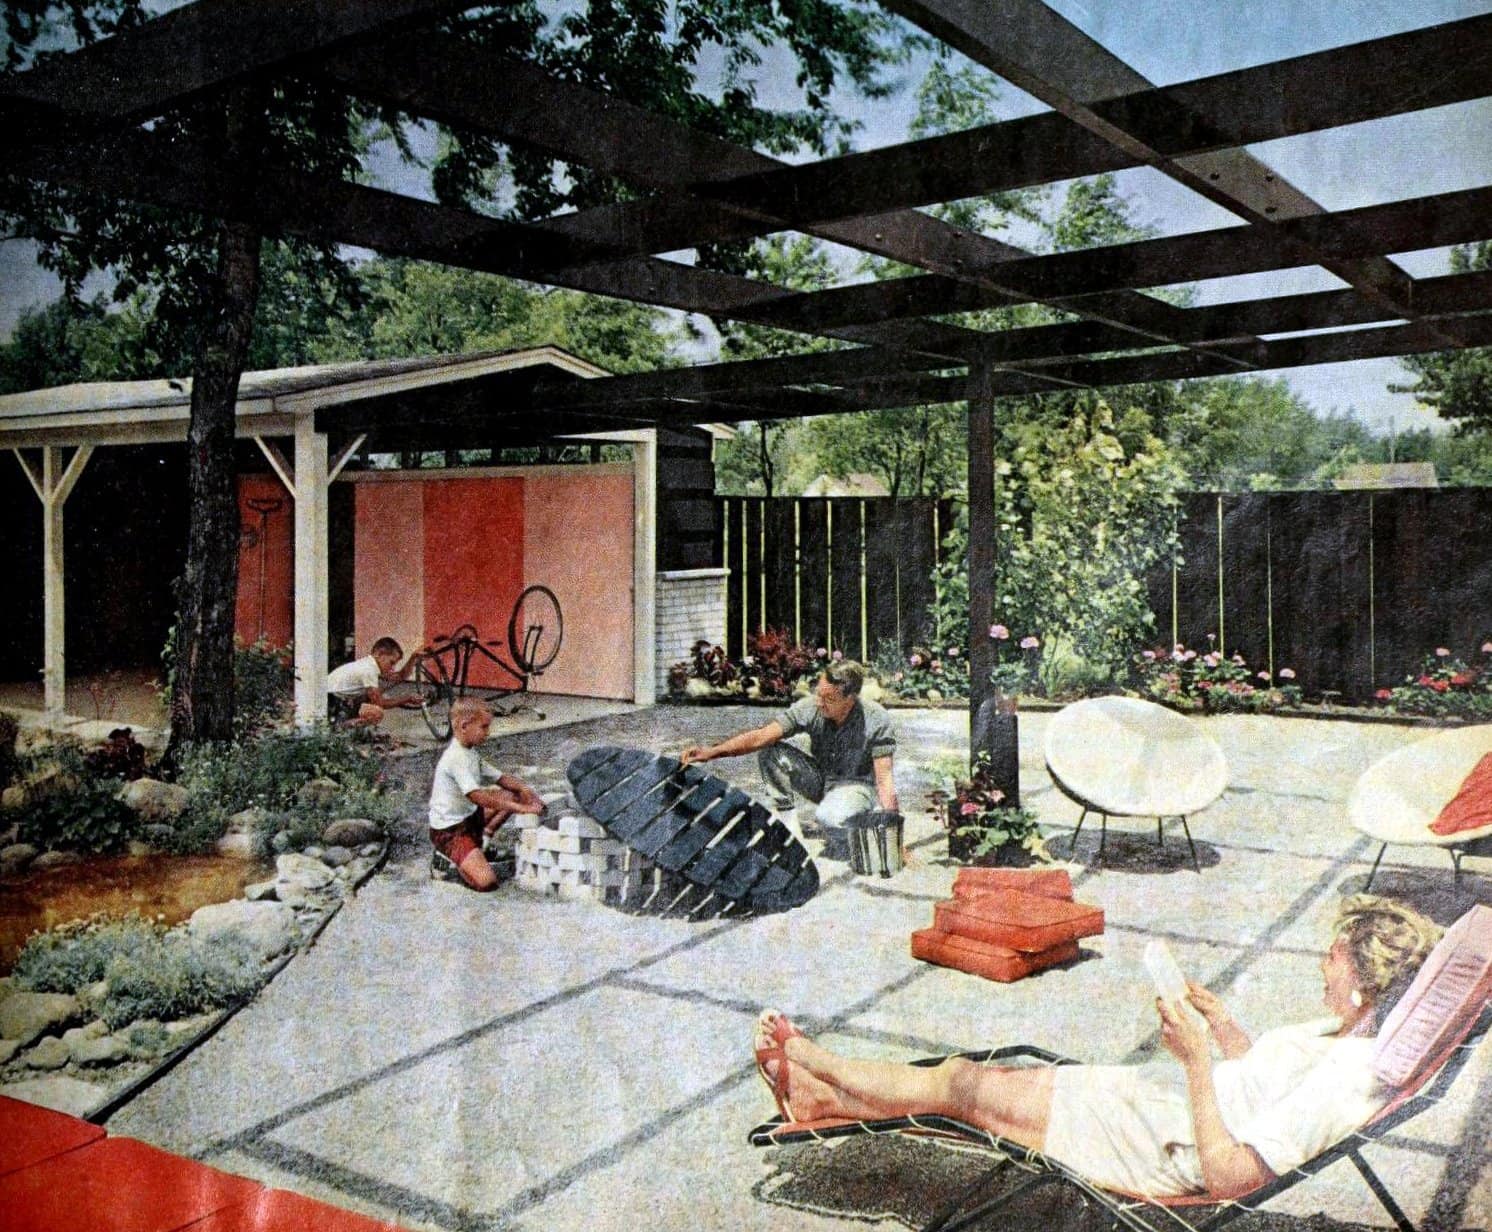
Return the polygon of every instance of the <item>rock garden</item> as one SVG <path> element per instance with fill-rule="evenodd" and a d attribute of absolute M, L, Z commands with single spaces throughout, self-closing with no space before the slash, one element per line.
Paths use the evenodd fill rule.
<path fill-rule="evenodd" d="M 213 1031 L 307 945 L 385 856 L 387 827 L 403 797 L 382 771 L 382 748 L 368 737 L 324 730 L 299 734 L 265 724 L 223 747 L 186 750 L 169 773 L 123 728 L 95 748 L 39 730 L 19 731 L 14 718 L 0 717 L 0 1091 L 82 1115 L 99 1114 Z"/>

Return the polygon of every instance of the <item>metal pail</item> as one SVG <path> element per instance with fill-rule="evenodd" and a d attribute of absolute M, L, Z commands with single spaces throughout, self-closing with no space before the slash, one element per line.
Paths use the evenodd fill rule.
<path fill-rule="evenodd" d="M 849 817 L 845 823 L 849 844 L 851 865 L 856 873 L 889 878 L 902 869 L 903 818 L 900 813 L 883 810 L 868 810 Z"/>

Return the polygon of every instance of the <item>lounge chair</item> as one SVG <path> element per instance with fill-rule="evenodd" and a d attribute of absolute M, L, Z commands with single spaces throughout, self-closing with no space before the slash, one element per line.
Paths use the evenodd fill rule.
<path fill-rule="evenodd" d="M 1198 873 L 1201 868 L 1186 817 L 1207 807 L 1221 795 L 1227 784 L 1228 768 L 1220 747 L 1190 719 L 1157 704 L 1134 698 L 1112 696 L 1088 699 L 1065 707 L 1053 718 L 1045 739 L 1045 763 L 1057 788 L 1084 809 L 1071 838 L 1073 848 L 1089 811 L 1100 813 L 1103 822 L 1098 857 L 1103 860 L 1109 816 L 1155 816 L 1158 843 L 1164 843 L 1163 822 L 1167 816 L 1179 819 Z"/>
<path fill-rule="evenodd" d="M 750 1130 L 749 1143 L 761 1147 L 821 1142 L 852 1135 L 896 1133 L 923 1137 L 962 1149 L 982 1149 L 999 1157 L 994 1167 L 933 1217 L 922 1232 L 949 1232 L 969 1226 L 1039 1188 L 1066 1184 L 1105 1212 L 1115 1226 L 1142 1232 L 1215 1229 L 1254 1211 L 1273 1198 L 1345 1157 L 1351 1161 L 1400 1232 L 1414 1232 L 1414 1226 L 1386 1185 L 1361 1154 L 1363 1147 L 1441 1101 L 1492 1023 L 1492 908 L 1475 906 L 1446 933 L 1380 1031 L 1374 1057 L 1375 1073 L 1395 1091 L 1391 1100 L 1368 1124 L 1322 1153 L 1242 1197 L 1221 1202 L 1203 1195 L 1156 1199 L 1101 1188 L 1064 1163 L 956 1119 L 939 1115 L 917 1115 L 872 1122 L 829 1120 L 792 1123 L 777 1117 Z M 1077 1063 L 1041 1048 L 1021 1045 L 958 1055 L 977 1063 L 1060 1065 Z M 1023 1182 L 991 1199 L 982 1197 L 1008 1167 L 1028 1174 Z M 932 1067 L 949 1058 L 935 1056 L 912 1063 Z"/>
<path fill-rule="evenodd" d="M 1459 882 L 1462 858 L 1467 854 L 1489 854 L 1485 840 L 1492 838 L 1492 820 L 1483 825 L 1470 825 L 1442 835 L 1431 828 L 1457 798 L 1484 757 L 1492 753 L 1492 724 L 1443 731 L 1390 753 L 1372 765 L 1359 778 L 1349 799 L 1348 817 L 1354 827 L 1381 844 L 1365 887 L 1370 888 L 1388 845 L 1437 846 L 1446 849 L 1452 858 L 1455 882 Z"/>

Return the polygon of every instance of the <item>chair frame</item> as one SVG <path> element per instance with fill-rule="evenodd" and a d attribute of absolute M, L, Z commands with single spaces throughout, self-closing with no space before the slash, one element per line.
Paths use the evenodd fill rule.
<path fill-rule="evenodd" d="M 1362 1148 L 1438 1103 L 1447 1094 L 1474 1050 L 1492 1026 L 1492 1002 L 1488 1002 L 1469 1026 L 1413 1084 L 1401 1090 L 1370 1122 L 1337 1144 L 1240 1198 L 1220 1202 L 1201 1195 L 1159 1199 L 1103 1189 L 1058 1160 L 952 1117 L 919 1115 L 867 1122 L 843 1121 L 788 1123 L 779 1116 L 750 1130 L 749 1144 L 760 1147 L 809 1143 L 860 1134 L 898 1133 L 928 1138 L 958 1147 L 990 1151 L 1000 1160 L 935 1215 L 922 1232 L 952 1232 L 969 1226 L 1039 1188 L 1055 1184 L 1070 1185 L 1108 1214 L 1114 1225 L 1136 1232 L 1209 1232 L 1253 1211 L 1274 1197 L 1347 1157 L 1400 1232 L 1415 1232 L 1414 1226 L 1385 1183 L 1362 1156 Z M 1028 1044 L 956 1054 L 979 1065 L 1018 1061 L 1050 1065 L 1078 1064 L 1072 1059 Z M 1026 1181 L 1010 1191 L 971 1206 L 971 1200 L 1009 1166 L 1031 1174 Z M 922 1067 L 940 1065 L 949 1057 L 931 1057 L 911 1062 Z"/>

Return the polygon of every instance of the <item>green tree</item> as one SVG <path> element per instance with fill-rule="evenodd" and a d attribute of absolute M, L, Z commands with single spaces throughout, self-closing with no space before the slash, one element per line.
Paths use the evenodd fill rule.
<path fill-rule="evenodd" d="M 262 235 L 253 227 L 135 206 L 31 182 L 5 180 L 0 191 L 0 214 L 18 234 L 40 242 L 43 262 L 60 274 L 72 294 L 91 268 L 114 270 L 121 299 L 142 287 L 154 288 L 155 327 L 190 341 L 193 379 L 188 453 L 191 496 L 185 574 L 180 592 L 171 751 L 194 739 L 226 739 L 232 735 L 232 630 L 237 563 L 237 507 L 233 491 L 234 410 L 238 381 L 248 359 L 261 282 Z M 746 0 L 584 0 L 549 25 L 532 0 L 479 9 L 450 23 L 458 38 L 536 61 L 569 79 L 612 90 L 744 144 L 786 153 L 806 146 L 822 152 L 849 130 L 827 105 L 832 88 L 843 79 L 870 95 L 891 88 L 880 76 L 885 63 L 905 55 L 884 12 L 866 0 L 804 0 L 782 7 Z M 356 177 L 372 136 L 382 132 L 402 141 L 401 117 L 306 80 L 285 77 L 238 86 L 152 119 L 153 137 L 216 149 L 243 174 L 234 192 L 262 191 L 254 169 L 271 161 L 336 179 Z M 438 199 L 492 208 L 494 186 L 505 176 L 519 217 L 615 199 L 622 187 L 532 151 L 505 150 L 500 144 L 464 131 L 445 143 L 431 175 Z M 22 71 L 52 47 L 92 42 L 148 20 L 143 0 L 14 0 L 6 8 L 6 72 Z M 760 104 L 752 68 L 777 47 L 792 55 L 804 94 L 802 106 L 776 109 Z M 290 245 L 309 266 L 308 288 L 346 275 L 333 248 Z M 719 57 L 724 93 L 708 96 L 697 85 L 701 63 Z"/>
<path fill-rule="evenodd" d="M 882 479 L 892 496 L 939 496 L 962 488 L 966 482 L 966 418 L 961 405 L 928 405 L 905 409 L 863 412 L 855 414 L 823 417 L 807 421 L 805 442 L 823 472 L 841 478 L 857 473 L 870 473 Z"/>
<path fill-rule="evenodd" d="M 1390 391 L 1411 393 L 1445 419 L 1453 422 L 1457 433 L 1492 434 L 1492 348 L 1482 347 L 1429 353 L 1405 358 L 1400 361 L 1416 379 L 1410 385 L 1390 384 Z M 1452 274 L 1492 270 L 1492 239 L 1469 246 L 1459 246 L 1451 250 L 1450 261 Z"/>

